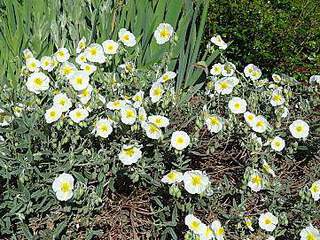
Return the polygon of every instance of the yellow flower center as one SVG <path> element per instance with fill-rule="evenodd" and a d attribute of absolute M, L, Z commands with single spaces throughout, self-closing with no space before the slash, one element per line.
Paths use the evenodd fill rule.
<path fill-rule="evenodd" d="M 126 114 L 126 118 L 133 118 L 135 115 L 133 110 L 129 109 L 128 111 L 127 109 L 125 116 Z"/>
<path fill-rule="evenodd" d="M 201 177 L 202 176 L 196 175 L 194 177 L 193 175 L 191 181 L 193 186 L 197 186 L 201 185 L 202 180 Z"/>
<path fill-rule="evenodd" d="M 102 132 L 106 132 L 110 129 L 109 128 L 106 124 L 102 124 L 99 126 L 99 130 Z"/>
<path fill-rule="evenodd" d="M 59 104 L 63 106 L 66 104 L 66 100 L 64 99 L 60 99 Z"/>
<path fill-rule="evenodd" d="M 180 136 L 176 138 L 176 142 L 178 145 L 183 144 L 184 144 L 185 141 L 183 137 L 181 136 Z"/>
<path fill-rule="evenodd" d="M 248 119 L 249 121 L 253 121 L 254 117 L 253 115 L 248 115 Z"/>
<path fill-rule="evenodd" d="M 159 130 L 157 127 L 152 124 L 150 124 L 149 127 L 149 131 L 153 134 L 158 132 Z"/>
<path fill-rule="evenodd" d="M 280 102 L 282 99 L 281 95 L 277 94 L 273 96 L 273 100 L 276 102 Z"/>
<path fill-rule="evenodd" d="M 316 238 L 314 234 L 312 233 L 308 233 L 306 237 L 306 240 L 316 240 Z"/>
<path fill-rule="evenodd" d="M 77 77 L 75 80 L 78 85 L 82 85 L 83 83 L 83 78 L 81 77 Z"/>
<path fill-rule="evenodd" d="M 59 51 L 58 54 L 60 57 L 64 57 L 65 55 L 66 54 L 62 51 Z"/>
<path fill-rule="evenodd" d="M 240 109 L 241 105 L 240 103 L 235 103 L 234 106 L 235 109 Z"/>
<path fill-rule="evenodd" d="M 71 184 L 68 182 L 63 182 L 60 186 L 60 190 L 64 193 L 66 193 L 71 191 Z"/>
<path fill-rule="evenodd" d="M 162 78 L 164 82 L 165 82 L 169 80 L 169 77 L 166 73 L 165 76 L 164 74 Z"/>
<path fill-rule="evenodd" d="M 319 192 L 320 189 L 319 188 L 317 184 L 315 183 L 313 183 L 311 187 L 311 192 L 315 193 Z"/>
<path fill-rule="evenodd" d="M 200 222 L 196 221 L 192 221 L 191 226 L 190 224 L 190 228 L 196 231 L 198 231 L 200 227 Z"/>
<path fill-rule="evenodd" d="M 94 56 L 97 54 L 97 49 L 95 48 L 90 48 L 90 53 L 93 57 Z"/>
<path fill-rule="evenodd" d="M 256 175 L 252 177 L 252 182 L 257 185 L 260 185 L 262 181 L 262 178 L 258 175 Z"/>
<path fill-rule="evenodd" d="M 57 113 L 55 111 L 51 111 L 49 115 L 50 115 L 51 118 L 53 118 L 57 116 Z"/>
<path fill-rule="evenodd" d="M 161 90 L 160 88 L 155 88 L 153 91 L 153 95 L 156 96 L 161 96 L 162 91 Z"/>
<path fill-rule="evenodd" d="M 210 121 L 211 125 L 218 125 L 219 123 L 219 121 L 217 117 L 210 117 Z"/>
<path fill-rule="evenodd" d="M 42 78 L 35 78 L 34 80 L 34 84 L 37 86 L 42 86 L 44 81 L 43 80 Z"/>
<path fill-rule="evenodd" d="M 177 175 L 175 172 L 171 171 L 167 176 L 169 180 L 174 181 L 176 179 L 176 175 Z"/>
<path fill-rule="evenodd" d="M 264 122 L 260 120 L 261 121 L 257 121 L 256 126 L 259 127 L 263 127 L 264 126 Z"/>
<path fill-rule="evenodd" d="M 83 115 L 82 114 L 80 111 L 77 111 L 75 114 L 76 118 L 79 118 L 77 119 L 82 118 Z"/>
<path fill-rule="evenodd" d="M 269 225 L 273 222 L 268 218 L 267 217 L 264 221 L 264 223 L 267 225 Z"/>
<path fill-rule="evenodd" d="M 163 38 L 168 38 L 170 35 L 170 31 L 167 30 L 169 29 L 163 28 L 160 32 L 160 36 Z"/>
<path fill-rule="evenodd" d="M 128 157 L 132 157 L 135 153 L 135 151 L 133 147 L 130 148 L 124 149 L 123 150 L 124 154 L 128 156 Z"/>
<path fill-rule="evenodd" d="M 297 126 L 296 129 L 296 131 L 300 133 L 301 132 L 303 131 L 303 127 L 301 126 Z"/>
<path fill-rule="evenodd" d="M 216 232 L 216 235 L 219 236 L 223 235 L 224 234 L 224 230 L 221 226 Z"/>
<path fill-rule="evenodd" d="M 229 84 L 226 82 L 222 82 L 220 83 L 220 87 L 223 91 L 224 90 L 228 88 L 229 88 Z"/>
<path fill-rule="evenodd" d="M 114 50 L 114 46 L 110 44 L 111 45 L 108 45 L 107 49 L 110 51 Z"/>
<path fill-rule="evenodd" d="M 66 75 L 70 75 L 68 74 L 72 73 L 73 69 L 70 67 L 69 66 L 65 66 L 63 69 L 63 74 Z"/>
<path fill-rule="evenodd" d="M 130 38 L 128 34 L 124 34 L 122 38 L 124 41 L 129 41 Z"/>

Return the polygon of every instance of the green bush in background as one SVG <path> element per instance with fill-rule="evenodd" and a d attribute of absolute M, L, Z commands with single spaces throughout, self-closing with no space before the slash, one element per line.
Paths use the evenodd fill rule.
<path fill-rule="evenodd" d="M 209 39 L 212 34 L 217 33 L 221 34 L 228 42 L 233 41 L 228 50 L 227 57 L 243 64 L 252 62 L 259 66 L 265 71 L 271 72 L 276 71 L 281 71 L 290 74 L 300 74 L 298 73 L 312 74 L 320 72 L 320 6 L 318 0 L 309 0 L 305 1 L 297 0 L 237 0 L 233 1 L 229 0 L 210 0 L 209 17 L 207 27 L 207 38 Z"/>

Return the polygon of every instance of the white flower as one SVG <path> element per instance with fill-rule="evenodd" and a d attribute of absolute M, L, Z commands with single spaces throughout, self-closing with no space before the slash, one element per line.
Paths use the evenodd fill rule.
<path fill-rule="evenodd" d="M 142 128 L 146 131 L 147 138 L 148 137 L 155 140 L 159 139 L 162 135 L 162 132 L 159 127 L 158 127 L 153 123 L 148 123 L 142 122 L 141 124 Z"/>
<path fill-rule="evenodd" d="M 80 53 L 76 58 L 75 60 L 77 64 L 81 65 L 87 62 L 87 59 L 85 53 Z"/>
<path fill-rule="evenodd" d="M 244 70 L 245 76 L 251 78 L 253 80 L 257 80 L 261 77 L 262 73 L 260 69 L 256 66 L 253 64 L 248 64 L 245 68 Z"/>
<path fill-rule="evenodd" d="M 260 192 L 258 191 L 262 190 L 263 186 L 263 182 L 262 182 L 263 180 L 260 173 L 258 171 L 254 170 L 249 179 L 248 185 L 251 189 L 251 190 L 255 192 Z"/>
<path fill-rule="evenodd" d="M 101 119 L 96 122 L 95 131 L 96 131 L 96 135 L 102 137 L 102 138 L 106 138 L 111 134 L 113 130 L 111 122 L 107 119 Z"/>
<path fill-rule="evenodd" d="M 46 71 L 51 72 L 54 68 L 54 62 L 52 58 L 48 56 L 45 56 L 41 58 L 41 68 Z"/>
<path fill-rule="evenodd" d="M 232 113 L 239 114 L 246 112 L 247 103 L 246 102 L 244 99 L 238 97 L 234 97 L 228 102 L 228 106 Z"/>
<path fill-rule="evenodd" d="M 256 115 L 255 117 L 255 114 L 252 113 L 247 111 L 247 112 L 244 113 L 244 116 L 245 120 L 250 127 L 252 127 L 254 123 Z"/>
<path fill-rule="evenodd" d="M 226 49 L 228 45 L 224 42 L 220 35 L 215 35 L 217 36 L 213 36 L 210 40 L 210 41 L 221 49 L 225 50 Z"/>
<path fill-rule="evenodd" d="M 232 76 L 235 72 L 236 68 L 234 64 L 230 62 L 225 63 L 222 67 L 222 75 L 225 76 Z"/>
<path fill-rule="evenodd" d="M 274 171 L 270 166 L 264 159 L 262 162 L 262 167 L 265 172 L 273 176 L 274 177 L 276 176 Z"/>
<path fill-rule="evenodd" d="M 284 139 L 280 138 L 282 137 L 276 136 L 271 142 L 271 147 L 274 151 L 281 152 L 285 146 L 285 142 Z"/>
<path fill-rule="evenodd" d="M 209 179 L 207 175 L 206 175 L 202 172 L 198 170 L 191 170 L 193 171 L 188 171 L 184 173 L 183 178 L 184 186 L 187 192 L 188 192 L 191 194 L 200 194 L 202 193 L 208 188 L 209 184 Z"/>
<path fill-rule="evenodd" d="M 154 103 L 158 102 L 161 98 L 164 92 L 164 90 L 161 84 L 156 82 L 156 83 L 153 84 L 151 88 L 149 93 L 151 98 L 152 103 Z"/>
<path fill-rule="evenodd" d="M 301 120 L 295 120 L 289 127 L 289 129 L 291 133 L 294 138 L 301 138 L 306 139 L 309 134 L 309 126 L 305 121 Z"/>
<path fill-rule="evenodd" d="M 26 61 L 26 65 L 27 69 L 31 72 L 38 72 L 41 65 L 41 62 L 34 58 L 28 58 Z"/>
<path fill-rule="evenodd" d="M 84 52 L 86 57 L 88 61 L 96 63 L 104 63 L 105 61 L 104 51 L 102 46 L 96 43 L 92 43 L 86 48 Z"/>
<path fill-rule="evenodd" d="M 124 106 L 126 107 L 121 108 L 120 112 L 121 118 L 121 120 L 124 124 L 129 125 L 133 125 L 135 122 L 137 117 L 137 113 L 135 109 L 129 106 Z"/>
<path fill-rule="evenodd" d="M 123 28 L 119 30 L 118 35 L 120 40 L 125 46 L 132 47 L 135 45 L 136 45 L 136 39 L 135 37 L 131 32 L 124 28 Z"/>
<path fill-rule="evenodd" d="M 134 102 L 133 106 L 136 108 L 139 108 L 141 105 L 143 101 L 144 96 L 144 92 L 142 91 L 140 91 L 136 93 L 132 98 L 132 99 Z"/>
<path fill-rule="evenodd" d="M 262 116 L 260 115 L 258 116 L 256 116 L 253 123 L 252 128 L 255 132 L 262 133 L 266 131 L 269 125 L 268 121 Z"/>
<path fill-rule="evenodd" d="M 58 108 L 63 112 L 67 112 L 72 106 L 72 102 L 71 101 L 67 96 L 66 94 L 62 93 L 55 95 L 53 99 L 53 106 L 54 106 Z"/>
<path fill-rule="evenodd" d="M 230 94 L 233 90 L 234 87 L 234 83 L 228 78 L 223 78 L 215 82 L 215 91 L 220 94 L 225 95 Z"/>
<path fill-rule="evenodd" d="M 85 105 L 86 104 L 90 101 L 91 97 L 91 94 L 93 90 L 93 87 L 89 84 L 87 88 L 79 92 L 78 97 L 80 98 L 80 102 Z"/>
<path fill-rule="evenodd" d="M 59 201 L 66 201 L 72 198 L 73 194 L 74 183 L 74 179 L 72 175 L 65 173 L 61 174 L 53 181 L 52 188 L 56 195 L 56 196 Z"/>
<path fill-rule="evenodd" d="M 89 86 L 89 76 L 86 72 L 82 71 L 75 71 L 70 77 L 70 83 L 75 90 L 77 91 L 81 91 L 85 89 Z"/>
<path fill-rule="evenodd" d="M 164 176 L 163 177 L 161 180 L 163 183 L 173 184 L 174 183 L 178 183 L 183 181 L 183 175 L 182 173 L 175 170 L 171 170 L 169 173 Z"/>
<path fill-rule="evenodd" d="M 56 121 L 59 120 L 62 114 L 62 113 L 61 109 L 55 106 L 51 107 L 51 108 L 46 110 L 45 117 L 47 123 L 51 123 Z"/>
<path fill-rule="evenodd" d="M 278 224 L 278 218 L 271 213 L 270 212 L 266 212 L 268 213 L 261 214 L 259 218 L 259 225 L 262 229 L 266 231 L 271 232 L 275 229 L 277 224 Z"/>
<path fill-rule="evenodd" d="M 223 124 L 222 119 L 220 117 L 213 115 L 211 115 L 206 118 L 205 122 L 207 126 L 209 131 L 215 133 L 217 133 L 222 130 Z"/>
<path fill-rule="evenodd" d="M 173 28 L 170 24 L 166 23 L 160 23 L 156 30 L 155 29 L 154 36 L 155 38 L 157 43 L 160 45 L 161 45 L 169 41 L 171 38 L 174 32 Z"/>
<path fill-rule="evenodd" d="M 85 63 L 81 65 L 80 68 L 89 75 L 90 75 L 96 71 L 97 67 L 94 65 Z"/>
<path fill-rule="evenodd" d="M 77 108 L 73 110 L 69 113 L 69 116 L 73 122 L 78 123 L 79 123 L 87 118 L 89 114 L 87 110 L 82 108 Z"/>
<path fill-rule="evenodd" d="M 193 232 L 197 234 L 198 234 L 202 233 L 205 229 L 206 226 L 196 217 L 192 214 L 188 214 L 185 218 L 185 225 Z"/>
<path fill-rule="evenodd" d="M 320 235 L 319 230 L 312 226 L 314 225 L 311 224 L 305 228 L 301 230 L 300 235 L 300 240 L 320 240 Z"/>
<path fill-rule="evenodd" d="M 320 180 L 316 181 L 311 185 L 310 191 L 312 196 L 315 201 L 318 201 L 320 198 Z"/>
<path fill-rule="evenodd" d="M 279 106 L 285 103 L 285 99 L 282 94 L 281 91 L 277 90 L 274 90 L 272 94 L 270 102 L 272 106 Z"/>
<path fill-rule="evenodd" d="M 28 90 L 35 93 L 35 94 L 39 94 L 42 91 L 44 91 L 48 89 L 50 80 L 48 76 L 41 72 L 35 72 L 37 73 L 33 73 L 28 77 L 26 85 Z"/>
<path fill-rule="evenodd" d="M 214 232 L 215 236 L 217 240 L 223 240 L 224 238 L 225 231 L 223 227 L 222 228 L 220 221 L 218 220 L 216 220 L 212 222 L 211 227 Z"/>
<path fill-rule="evenodd" d="M 164 73 L 158 80 L 158 82 L 159 82 L 163 83 L 175 78 L 176 77 L 176 73 L 171 71 L 168 71 Z"/>
<path fill-rule="evenodd" d="M 117 53 L 119 45 L 118 43 L 112 40 L 105 40 L 102 44 L 104 51 L 106 54 L 113 55 Z"/>
<path fill-rule="evenodd" d="M 311 83 L 315 83 L 320 84 L 320 75 L 314 75 L 310 77 L 309 82 Z"/>
<path fill-rule="evenodd" d="M 86 48 L 86 39 L 84 36 L 79 42 L 76 49 L 76 53 L 78 54 L 83 50 Z"/>
<path fill-rule="evenodd" d="M 215 64 L 214 64 L 211 69 L 210 72 L 211 75 L 216 76 L 220 75 L 222 72 L 223 65 L 219 63 Z"/>
<path fill-rule="evenodd" d="M 169 119 L 163 116 L 159 115 L 153 115 L 148 117 L 148 121 L 154 124 L 158 127 L 160 128 L 167 127 L 169 124 Z"/>
<path fill-rule="evenodd" d="M 61 63 L 67 61 L 69 59 L 70 55 L 68 49 L 64 48 L 59 48 L 55 54 L 54 55 L 57 61 Z"/>
<path fill-rule="evenodd" d="M 61 66 L 59 70 L 60 74 L 61 74 L 66 77 L 69 78 L 76 70 L 77 72 L 77 69 L 74 64 L 71 63 L 67 61 L 65 62 L 61 65 Z"/>
<path fill-rule="evenodd" d="M 190 143 L 190 138 L 186 132 L 182 131 L 176 131 L 172 133 L 171 140 L 171 146 L 178 150 L 182 150 L 187 147 Z"/>
<path fill-rule="evenodd" d="M 106 105 L 108 109 L 113 110 L 119 110 L 125 106 L 126 102 L 123 100 L 114 100 L 116 101 L 111 101 L 106 104 L 108 105 Z"/>
<path fill-rule="evenodd" d="M 210 226 L 205 225 L 205 226 L 200 234 L 199 233 L 200 240 L 210 240 L 214 239 L 214 233 Z"/>
<path fill-rule="evenodd" d="M 24 49 L 23 51 L 24 59 L 27 60 L 29 58 L 33 58 L 34 57 L 32 52 L 28 49 Z"/>
<path fill-rule="evenodd" d="M 140 149 L 132 145 L 124 145 L 122 148 L 122 149 L 118 156 L 121 162 L 125 165 L 130 165 L 137 162 L 142 156 L 142 153 Z"/>
<path fill-rule="evenodd" d="M 147 115 L 145 109 L 142 107 L 140 107 L 138 111 L 138 120 L 142 123 L 146 121 L 147 119 Z"/>
<path fill-rule="evenodd" d="M 272 78 L 274 82 L 279 83 L 280 83 L 282 79 L 280 75 L 278 74 L 272 74 Z"/>

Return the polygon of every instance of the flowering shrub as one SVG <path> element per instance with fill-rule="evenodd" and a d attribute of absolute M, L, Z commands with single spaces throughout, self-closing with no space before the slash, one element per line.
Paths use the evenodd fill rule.
<path fill-rule="evenodd" d="M 318 77 L 313 75 L 309 84 L 302 84 L 285 75 L 273 74 L 272 79 L 264 78 L 261 70 L 252 63 L 240 71 L 222 55 L 218 62 L 209 67 L 204 60 L 194 64 L 203 69 L 207 79 L 206 86 L 194 92 L 189 102 L 181 104 L 175 82 L 180 71 L 170 68 L 172 59 L 170 53 L 151 66 L 141 67 L 137 65 L 139 39 L 129 29 L 121 28 L 118 33 L 118 39 L 109 39 L 96 43 L 82 38 L 76 49 L 59 48 L 53 55 L 37 58 L 29 49 L 24 50 L 25 63 L 21 76 L 21 88 L 17 89 L 16 99 L 11 99 L 10 91 L 4 93 L 1 99 L 3 104 L 1 112 L 1 180 L 3 191 L 0 208 L 4 215 L 0 223 L 1 234 L 58 238 L 66 234 L 76 239 L 74 232 L 80 231 L 82 226 L 90 226 L 86 218 L 96 214 L 110 194 L 120 192 L 126 189 L 140 188 L 152 194 L 152 215 L 156 230 L 151 239 L 179 239 L 183 237 L 187 239 L 266 239 L 283 238 L 319 239 L 318 223 L 320 190 L 319 173 L 317 115 L 311 111 L 319 108 L 319 90 Z M 308 163 L 312 172 L 297 171 L 306 174 L 297 192 L 291 191 L 290 177 L 280 175 L 283 166 L 290 163 L 294 165 Z M 154 41 L 161 46 L 170 43 L 172 52 L 178 39 L 171 24 L 162 23 L 154 31 Z M 228 44 L 217 34 L 212 38 L 207 50 L 212 53 L 227 49 Z M 32 228 L 31 220 L 45 218 L 48 213 L 51 226 L 46 229 Z M 91 237 L 102 233 L 91 226 Z M 229 176 L 230 170 L 237 171 L 233 176 Z M 223 169 L 217 167 L 224 162 Z"/>

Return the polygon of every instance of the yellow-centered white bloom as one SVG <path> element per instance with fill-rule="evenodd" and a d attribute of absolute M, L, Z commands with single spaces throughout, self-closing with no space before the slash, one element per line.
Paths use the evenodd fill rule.
<path fill-rule="evenodd" d="M 274 177 L 276 176 L 274 171 L 270 166 L 264 159 L 262 162 L 262 167 L 265 172 L 273 176 Z"/>
<path fill-rule="evenodd" d="M 33 58 L 34 57 L 32 52 L 28 49 L 24 49 L 23 51 L 24 59 L 27 60 L 29 58 Z"/>
<path fill-rule="evenodd" d="M 142 121 L 141 126 L 146 132 L 147 137 L 149 137 L 149 138 L 157 140 L 157 139 L 161 138 L 162 134 L 162 132 L 160 128 L 155 125 L 156 124 L 143 122 Z"/>
<path fill-rule="evenodd" d="M 197 170 L 191 170 L 193 171 L 188 171 L 184 173 L 183 178 L 184 186 L 187 192 L 188 192 L 191 194 L 200 194 L 202 193 L 208 188 L 209 184 L 209 179 L 207 175 L 201 171 Z"/>
<path fill-rule="evenodd" d="M 275 229 L 277 224 L 278 224 L 278 218 L 271 213 L 270 212 L 266 212 L 268 213 L 261 214 L 259 218 L 259 224 L 260 228 L 261 228 L 266 231 L 271 232 Z"/>
<path fill-rule="evenodd" d="M 229 77 L 233 75 L 234 75 L 236 68 L 236 66 L 234 64 L 230 62 L 225 62 L 227 63 L 223 64 L 222 69 L 222 74 L 223 76 L 227 76 Z"/>
<path fill-rule="evenodd" d="M 223 78 L 215 82 L 215 91 L 220 94 L 225 95 L 229 94 L 233 91 L 234 85 L 232 81 L 228 78 Z"/>
<path fill-rule="evenodd" d="M 285 143 L 284 139 L 280 138 L 282 137 L 276 136 L 271 142 L 271 148 L 275 151 L 280 152 L 284 149 L 285 145 Z"/>
<path fill-rule="evenodd" d="M 26 84 L 26 86 L 28 90 L 35 93 L 35 94 L 39 94 L 42 91 L 44 91 L 48 89 L 50 80 L 48 76 L 41 72 L 35 72 L 37 73 L 32 73 L 28 78 Z"/>
<path fill-rule="evenodd" d="M 41 58 L 41 68 L 46 71 L 51 72 L 54 68 L 54 63 L 53 58 L 48 56 L 45 56 Z"/>
<path fill-rule="evenodd" d="M 271 97 L 270 102 L 272 106 L 279 106 L 285 103 L 285 99 L 281 92 L 282 91 L 276 90 L 274 90 Z"/>
<path fill-rule="evenodd" d="M 96 122 L 95 130 L 96 132 L 96 136 L 99 136 L 103 138 L 107 138 L 112 132 L 113 130 L 112 125 L 110 121 L 111 120 L 105 119 L 101 119 Z"/>
<path fill-rule="evenodd" d="M 96 63 L 104 63 L 105 61 L 104 51 L 102 46 L 96 43 L 92 43 L 86 48 L 84 52 L 86 57 L 88 61 Z"/>
<path fill-rule="evenodd" d="M 171 170 L 169 173 L 164 176 L 163 177 L 161 180 L 163 183 L 173 184 L 174 183 L 178 183 L 183 181 L 183 175 L 182 173 L 175 170 Z"/>
<path fill-rule="evenodd" d="M 216 76 L 221 75 L 222 71 L 223 65 L 219 63 L 215 64 L 214 64 L 210 70 L 210 74 L 214 76 Z"/>
<path fill-rule="evenodd" d="M 133 106 L 136 108 L 139 108 L 141 105 L 143 101 L 144 97 L 144 92 L 142 91 L 140 91 L 136 93 L 132 98 L 132 99 L 134 102 Z"/>
<path fill-rule="evenodd" d="M 312 197 L 315 201 L 318 201 L 320 198 L 320 180 L 318 180 L 314 182 L 311 186 L 310 190 Z"/>
<path fill-rule="evenodd" d="M 185 225 L 188 226 L 189 229 L 196 234 L 198 234 L 202 233 L 205 229 L 205 224 L 204 224 L 196 217 L 192 214 L 188 214 L 185 218 Z"/>
<path fill-rule="evenodd" d="M 135 45 L 136 45 L 136 39 L 135 37 L 131 32 L 124 28 L 123 28 L 119 30 L 118 35 L 120 40 L 125 46 L 132 47 Z"/>
<path fill-rule="evenodd" d="M 121 118 L 121 120 L 124 124 L 129 125 L 133 125 L 135 122 L 137 117 L 137 113 L 135 109 L 129 106 L 124 106 L 126 107 L 121 108 L 120 112 Z"/>
<path fill-rule="evenodd" d="M 219 220 L 216 220 L 212 222 L 211 227 L 214 232 L 214 234 L 217 240 L 222 240 L 224 239 L 225 231 L 221 224 Z"/>
<path fill-rule="evenodd" d="M 53 106 L 54 106 L 58 108 L 63 112 L 67 112 L 72 106 L 72 102 L 71 101 L 67 96 L 66 94 L 62 93 L 55 95 L 53 99 Z"/>
<path fill-rule="evenodd" d="M 158 80 L 158 82 L 164 83 L 170 80 L 175 78 L 176 77 L 176 73 L 171 71 L 168 71 L 164 73 Z"/>
<path fill-rule="evenodd" d="M 107 40 L 102 43 L 102 44 L 105 54 L 112 55 L 116 54 L 118 50 L 119 44 L 116 42 L 112 40 Z"/>
<path fill-rule="evenodd" d="M 87 62 L 87 59 L 85 53 L 80 53 L 76 58 L 75 60 L 77 64 L 81 65 Z"/>
<path fill-rule="evenodd" d="M 79 42 L 76 49 L 76 53 L 78 54 L 86 48 L 86 39 L 84 36 Z"/>
<path fill-rule="evenodd" d="M 309 78 L 309 82 L 312 84 L 315 83 L 320 84 L 320 75 L 314 75 Z"/>
<path fill-rule="evenodd" d="M 137 162 L 142 156 L 142 153 L 140 149 L 132 145 L 124 145 L 122 148 L 122 149 L 118 156 L 121 162 L 125 165 L 130 165 Z"/>
<path fill-rule="evenodd" d="M 80 98 L 80 102 L 85 105 L 86 104 L 90 101 L 92 92 L 93 91 L 93 87 L 89 84 L 87 88 L 79 92 L 78 97 Z"/>
<path fill-rule="evenodd" d="M 258 191 L 262 190 L 263 186 L 263 179 L 261 175 L 258 171 L 254 170 L 249 179 L 248 185 L 251 189 L 251 190 L 255 192 L 260 192 Z"/>
<path fill-rule="evenodd" d="M 88 110 L 87 110 L 83 108 L 79 107 L 80 108 L 77 108 L 73 110 L 69 113 L 69 116 L 73 122 L 78 123 L 79 123 L 87 118 L 89 114 Z"/>
<path fill-rule="evenodd" d="M 247 112 L 244 113 L 244 116 L 245 120 L 250 127 L 252 127 L 254 123 L 256 115 L 255 117 L 255 114 L 252 113 L 247 111 Z"/>
<path fill-rule="evenodd" d="M 261 71 L 256 65 L 252 64 L 248 64 L 245 68 L 244 70 L 245 76 L 251 78 L 253 80 L 257 80 L 261 77 L 262 73 Z"/>
<path fill-rule="evenodd" d="M 146 122 L 147 118 L 147 115 L 145 109 L 142 107 L 140 107 L 138 111 L 138 118 L 139 122 L 144 123 L 142 122 Z"/>
<path fill-rule="evenodd" d="M 169 124 L 169 119 L 163 116 L 159 115 L 153 115 L 148 117 L 148 121 L 154 124 L 158 127 L 160 128 L 167 127 Z"/>
<path fill-rule="evenodd" d="M 60 74 L 68 78 L 68 80 L 70 76 L 76 71 L 77 71 L 77 69 L 74 64 L 67 61 L 65 62 L 61 65 L 61 66 L 59 70 Z"/>
<path fill-rule="evenodd" d="M 91 64 L 89 64 L 85 63 L 81 65 L 80 68 L 89 75 L 90 75 L 96 71 L 97 69 L 97 67 L 95 65 Z"/>
<path fill-rule="evenodd" d="M 278 74 L 272 74 L 272 78 L 274 82 L 279 83 L 280 83 L 282 79 L 280 75 Z"/>
<path fill-rule="evenodd" d="M 158 84 L 157 82 L 153 84 L 151 88 L 149 93 L 152 103 L 154 103 L 158 102 L 161 98 L 164 92 L 163 86 L 159 83 Z"/>
<path fill-rule="evenodd" d="M 154 36 L 156 40 L 157 44 L 161 45 L 169 41 L 173 35 L 174 31 L 173 27 L 170 24 L 166 23 L 160 23 L 156 30 L 155 29 Z"/>
<path fill-rule="evenodd" d="M 205 226 L 200 234 L 199 233 L 200 240 L 210 240 L 214 239 L 214 233 L 210 226 L 205 225 Z"/>
<path fill-rule="evenodd" d="M 85 89 L 89 86 L 89 77 L 88 73 L 87 73 L 83 71 L 75 71 L 70 77 L 70 83 L 73 88 L 77 91 L 81 91 Z"/>
<path fill-rule="evenodd" d="M 66 61 L 70 58 L 70 55 L 68 49 L 64 48 L 59 48 L 55 54 L 54 55 L 57 61 L 61 63 L 65 62 Z"/>
<path fill-rule="evenodd" d="M 238 97 L 234 97 L 228 102 L 228 106 L 232 113 L 239 114 L 246 112 L 247 102 L 243 99 Z"/>
<path fill-rule="evenodd" d="M 176 131 L 172 133 L 171 140 L 171 146 L 176 149 L 178 150 L 182 150 L 186 148 L 190 143 L 190 138 L 186 132 L 182 131 Z"/>
<path fill-rule="evenodd" d="M 289 127 L 289 129 L 291 133 L 294 138 L 302 138 L 304 139 L 308 137 L 309 133 L 309 126 L 305 121 L 301 120 L 295 120 Z"/>
<path fill-rule="evenodd" d="M 74 183 L 74 179 L 72 175 L 65 173 L 61 174 L 53 181 L 52 188 L 56 195 L 56 196 L 59 201 L 66 201 L 72 198 L 73 194 Z"/>
<path fill-rule="evenodd" d="M 256 116 L 253 123 L 252 128 L 255 132 L 262 133 L 266 131 L 269 126 L 269 123 L 268 122 L 263 116 L 259 115 L 260 116 Z"/>
<path fill-rule="evenodd" d="M 106 105 L 108 109 L 113 110 L 119 110 L 125 106 L 126 102 L 123 100 L 114 100 L 116 101 L 111 101 L 106 104 L 108 105 Z"/>
<path fill-rule="evenodd" d="M 225 44 L 225 42 L 221 37 L 220 35 L 215 35 L 217 36 L 213 36 L 210 40 L 212 43 L 219 47 L 219 49 L 221 49 L 225 50 L 227 47 L 228 46 L 226 42 Z"/>
<path fill-rule="evenodd" d="M 300 240 L 320 240 L 320 235 L 319 230 L 312 226 L 314 225 L 311 224 L 305 228 L 301 230 L 300 235 Z"/>
<path fill-rule="evenodd" d="M 62 114 L 62 113 L 61 109 L 55 106 L 50 107 L 52 108 L 47 109 L 45 115 L 45 119 L 47 123 L 51 123 L 56 121 L 59 120 Z"/>
<path fill-rule="evenodd" d="M 206 118 L 205 122 L 207 126 L 209 131 L 213 133 L 217 133 L 222 130 L 223 124 L 223 122 L 221 118 L 215 115 L 210 115 Z"/>
<path fill-rule="evenodd" d="M 246 226 L 250 231 L 254 231 L 252 220 L 252 217 L 245 217 L 244 220 Z"/>
<path fill-rule="evenodd" d="M 26 66 L 28 70 L 28 71 L 33 72 L 38 72 L 41 65 L 41 62 L 38 60 L 34 58 L 29 58 L 27 59 L 26 60 Z"/>

